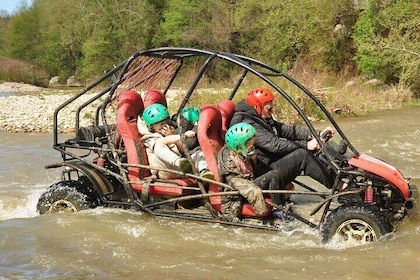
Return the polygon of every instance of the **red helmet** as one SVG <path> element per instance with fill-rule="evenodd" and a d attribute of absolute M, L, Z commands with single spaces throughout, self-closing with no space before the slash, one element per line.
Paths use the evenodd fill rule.
<path fill-rule="evenodd" d="M 245 100 L 251 106 L 256 107 L 257 113 L 261 114 L 263 104 L 271 101 L 275 98 L 273 94 L 269 89 L 265 88 L 258 88 L 248 92 L 248 93 Z"/>

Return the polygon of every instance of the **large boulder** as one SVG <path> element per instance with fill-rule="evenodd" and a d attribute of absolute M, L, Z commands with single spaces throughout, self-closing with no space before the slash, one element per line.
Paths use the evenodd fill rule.
<path fill-rule="evenodd" d="M 62 86 L 64 85 L 60 83 L 59 76 L 56 76 L 52 77 L 49 81 L 49 87 L 53 87 Z"/>
<path fill-rule="evenodd" d="M 70 76 L 67 80 L 67 86 L 70 87 L 79 87 L 83 86 L 81 82 L 74 76 Z"/>

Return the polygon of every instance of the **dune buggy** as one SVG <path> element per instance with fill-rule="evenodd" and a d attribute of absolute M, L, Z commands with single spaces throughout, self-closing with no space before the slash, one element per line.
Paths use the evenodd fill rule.
<path fill-rule="evenodd" d="M 61 153 L 62 161 L 45 168 L 62 168 L 61 179 L 49 187 L 39 198 L 37 210 L 40 214 L 75 211 L 98 207 L 133 208 L 152 215 L 279 231 L 279 226 L 273 222 L 270 213 L 265 216 L 256 216 L 251 205 L 244 201 L 237 222 L 227 221 L 221 210 L 222 196 L 239 196 L 237 191 L 220 182 L 216 160 L 217 153 L 224 144 L 224 134 L 228 128 L 237 100 L 253 87 L 251 83 L 270 88 L 284 106 L 288 106 L 310 130 L 322 147 L 316 156 L 336 175 L 333 189 L 320 188 L 298 177 L 294 182 L 295 190 L 263 190 L 270 210 L 278 208 L 308 226 L 319 229 L 323 240 L 327 241 L 335 236 L 360 243 L 373 242 L 393 230 L 396 222 L 401 221 L 415 205 L 417 190 L 396 168 L 374 157 L 359 153 L 318 98 L 310 91 L 286 73 L 255 59 L 230 53 L 184 48 L 159 48 L 137 52 L 82 90 L 57 108 L 54 115 L 54 149 Z M 200 114 L 197 136 L 210 170 L 214 173 L 214 180 L 200 177 L 196 170 L 187 174 L 174 170 L 164 170 L 182 175 L 180 179 L 164 180 L 150 173 L 158 168 L 148 164 L 148 159 L 137 124 L 139 115 L 153 102 L 177 104 L 175 115 L 179 115 L 183 108 L 191 104 L 200 105 Z M 317 133 L 314 125 L 301 106 L 302 100 L 313 102 L 338 133 L 329 141 Z M 60 114 L 83 96 L 90 96 L 74 110 L 75 129 L 72 137 L 64 139 L 59 127 Z M 309 210 L 299 209 L 299 205 L 273 205 L 269 197 L 270 191 L 301 197 L 311 197 L 312 204 Z M 84 111 L 94 106 L 92 125 L 81 126 L 81 117 Z M 217 91 L 210 89 L 212 80 L 224 81 Z M 195 75 L 191 75 L 191 69 L 195 69 Z"/>

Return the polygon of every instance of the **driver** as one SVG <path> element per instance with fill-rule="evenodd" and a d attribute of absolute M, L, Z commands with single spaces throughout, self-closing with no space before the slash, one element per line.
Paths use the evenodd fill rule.
<path fill-rule="evenodd" d="M 316 139 L 312 135 L 308 128 L 290 125 L 276 121 L 273 115 L 273 102 L 274 98 L 273 94 L 269 89 L 263 88 L 259 88 L 249 91 L 246 97 L 236 105 L 235 112 L 230 122 L 230 126 L 242 122 L 250 123 L 256 129 L 256 137 L 255 144 L 257 155 L 267 171 L 272 170 L 279 170 L 283 182 L 290 183 L 300 174 L 307 175 L 319 182 L 328 188 L 332 188 L 334 177 L 331 171 L 326 168 L 317 158 L 313 152 L 319 150 L 320 146 Z M 328 133 L 331 138 L 335 131 L 332 127 L 327 127 L 321 134 Z"/>

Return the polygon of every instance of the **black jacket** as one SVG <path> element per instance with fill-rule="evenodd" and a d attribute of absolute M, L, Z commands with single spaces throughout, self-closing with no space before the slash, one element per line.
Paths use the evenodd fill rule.
<path fill-rule="evenodd" d="M 290 125 L 278 122 L 272 118 L 264 119 L 257 113 L 255 109 L 243 100 L 236 105 L 235 112 L 230 122 L 230 126 L 240 122 L 245 122 L 250 124 L 256 129 L 256 139 L 255 146 L 260 160 L 266 164 L 269 164 L 297 149 L 307 147 L 307 141 L 311 139 L 312 135 L 309 129 L 302 127 Z"/>
<path fill-rule="evenodd" d="M 190 152 L 191 154 L 201 148 L 199 144 L 197 135 L 196 136 L 194 137 L 185 139 L 186 147 Z M 182 115 L 180 119 L 181 133 L 184 133 L 189 130 L 192 130 L 197 134 L 197 126 L 198 125 L 194 125 L 187 120 L 186 120 Z M 172 116 L 171 120 L 171 124 L 176 128 L 177 128 L 177 116 L 176 114 Z M 176 129 L 176 133 L 178 133 L 178 129 Z"/>

